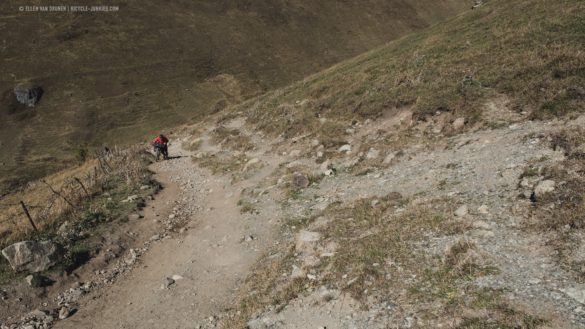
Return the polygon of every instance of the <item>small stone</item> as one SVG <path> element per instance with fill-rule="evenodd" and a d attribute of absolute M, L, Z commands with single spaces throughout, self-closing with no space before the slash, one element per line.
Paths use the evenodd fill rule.
<path fill-rule="evenodd" d="M 173 219 L 177 216 L 175 214 L 171 214 L 167 217 L 171 220 Z"/>
<path fill-rule="evenodd" d="M 393 153 L 387 154 L 388 155 L 384 158 L 383 163 L 385 164 L 389 164 L 396 158 L 396 154 L 394 151 Z"/>
<path fill-rule="evenodd" d="M 128 219 L 132 221 L 133 221 L 137 220 L 141 218 L 139 214 L 134 213 L 129 215 L 128 214 Z"/>
<path fill-rule="evenodd" d="M 487 223 L 483 221 L 476 221 L 472 223 L 472 225 L 474 228 L 488 230 L 490 229 L 490 225 Z"/>
<path fill-rule="evenodd" d="M 70 310 L 66 307 L 62 307 L 59 312 L 59 316 L 58 314 L 60 320 L 63 320 L 69 317 L 70 313 Z"/>
<path fill-rule="evenodd" d="M 249 242 L 255 241 L 254 240 L 255 238 L 251 235 L 247 235 L 244 240 L 244 241 Z"/>
<path fill-rule="evenodd" d="M 321 234 L 317 232 L 314 232 L 302 230 L 297 234 L 295 247 L 297 252 L 303 252 L 309 254 L 315 254 L 315 248 L 317 243 L 321 238 Z"/>
<path fill-rule="evenodd" d="M 291 183 L 293 187 L 297 189 L 306 188 L 308 187 L 310 183 L 308 178 L 304 175 L 302 173 L 296 172 L 295 172 L 292 177 L 292 181 Z"/>
<path fill-rule="evenodd" d="M 36 288 L 42 287 L 49 283 L 49 279 L 39 274 L 35 273 L 34 273 L 30 275 L 28 275 L 25 279 L 25 280 L 29 286 Z"/>
<path fill-rule="evenodd" d="M 167 277 L 163 282 L 163 284 L 162 288 L 165 289 L 169 289 L 174 283 L 175 285 L 175 280 L 171 278 Z"/>
<path fill-rule="evenodd" d="M 146 190 L 150 188 L 150 186 L 148 185 L 142 185 L 140 188 L 140 190 Z"/>
<path fill-rule="evenodd" d="M 140 197 L 137 195 L 131 195 L 130 197 L 129 195 L 125 201 L 128 202 L 134 201 L 138 199 Z"/>
<path fill-rule="evenodd" d="M 176 274 L 172 276 L 171 279 L 175 281 L 178 281 L 183 279 L 184 278 L 180 275 Z"/>
<path fill-rule="evenodd" d="M 536 196 L 537 197 L 541 197 L 548 193 L 549 193 L 555 190 L 555 181 L 551 180 L 544 180 L 540 182 L 539 182 L 535 188 L 534 192 Z"/>
<path fill-rule="evenodd" d="M 453 123 L 453 129 L 457 131 L 458 131 L 463 129 L 465 125 L 465 118 L 461 117 L 459 118 L 457 118 Z"/>
<path fill-rule="evenodd" d="M 487 214 L 489 213 L 489 209 L 488 206 L 484 205 L 481 206 L 477 209 L 478 213 L 483 214 Z"/>
<path fill-rule="evenodd" d="M 342 146 L 337 150 L 341 153 L 347 153 L 351 152 L 351 145 L 347 144 L 346 144 Z"/>
<path fill-rule="evenodd" d="M 571 288 L 561 289 L 561 291 L 568 295 L 570 297 L 582 304 L 585 304 L 585 289 L 583 289 L 583 287 L 578 288 L 574 287 L 569 287 Z"/>
<path fill-rule="evenodd" d="M 305 271 L 299 267 L 295 265 L 292 266 L 292 271 L 291 276 L 290 274 L 291 279 L 297 279 L 304 278 L 306 275 Z"/>
<path fill-rule="evenodd" d="M 289 156 L 292 157 L 299 157 L 301 153 L 301 151 L 299 150 L 292 150 L 291 152 L 290 150 Z"/>
<path fill-rule="evenodd" d="M 127 265 L 131 265 L 135 263 L 137 259 L 138 256 L 135 249 L 130 249 L 128 255 L 125 260 L 125 262 Z"/>
<path fill-rule="evenodd" d="M 468 213 L 468 207 L 466 205 L 462 205 L 455 211 L 455 215 L 458 217 L 463 217 L 467 215 Z"/>
<path fill-rule="evenodd" d="M 371 147 L 366 155 L 366 158 L 369 159 L 377 159 L 379 157 L 380 153 L 380 151 L 372 148 Z"/>

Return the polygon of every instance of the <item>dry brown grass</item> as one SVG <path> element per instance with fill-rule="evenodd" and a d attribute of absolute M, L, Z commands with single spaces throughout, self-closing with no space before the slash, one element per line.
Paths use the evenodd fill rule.
<path fill-rule="evenodd" d="M 287 84 L 417 29 L 442 20 L 467 8 L 461 0 L 379 1 L 318 2 L 311 0 L 275 1 L 220 1 L 142 2 L 128 1 L 120 4 L 120 11 L 88 17 L 61 13 L 38 15 L 17 11 L 22 0 L 4 0 L 0 2 L 3 42 L 10 46 L 3 50 L 3 58 L 13 58 L 10 62 L 0 62 L 0 71 L 7 73 L 0 76 L 0 139 L 3 151 L 0 157 L 0 191 L 3 195 L 6 186 L 39 178 L 73 164 L 71 151 L 80 146 L 100 147 L 104 144 L 135 143 L 175 125 L 196 121 L 239 101 Z M 43 87 L 46 93 L 34 112 L 18 107 L 15 114 L 7 96 L 17 83 L 29 79 Z M 20 42 L 31 35 L 45 35 L 35 45 Z M 71 60 L 62 61 L 64 48 Z M 74 0 L 64 0 L 62 4 L 75 4 Z"/>
<path fill-rule="evenodd" d="M 294 246 L 282 246 L 258 262 L 254 272 L 247 279 L 241 293 L 239 305 L 233 311 L 233 316 L 223 324 L 223 328 L 245 328 L 247 321 L 266 310 L 270 306 L 280 310 L 293 298 L 304 295 L 322 286 L 340 290 L 361 301 L 364 309 L 377 300 L 392 300 L 396 307 L 395 312 L 410 310 L 414 306 L 419 317 L 428 323 L 455 323 L 460 328 L 511 328 L 517 325 L 528 328 L 535 328 L 545 322 L 518 310 L 506 302 L 501 292 L 475 288 L 469 284 L 476 277 L 497 272 L 472 242 L 456 238 L 446 251 L 436 254 L 427 250 L 427 242 L 434 238 L 455 236 L 468 229 L 467 224 L 455 219 L 452 215 L 455 206 L 447 200 L 410 201 L 402 198 L 399 194 L 393 193 L 385 197 L 362 199 L 350 204 L 333 204 L 321 215 L 331 220 L 317 226 L 316 230 L 322 233 L 322 244 L 334 242 L 339 246 L 334 257 L 321 259 L 321 263 L 309 271 L 317 275 L 317 280 L 302 278 L 292 280 L 282 275 L 289 272 L 294 264 L 298 264 Z M 310 227 L 314 219 L 290 220 L 297 228 Z M 462 315 L 464 310 L 471 311 Z"/>
<path fill-rule="evenodd" d="M 493 0 L 480 8 L 428 29 L 392 42 L 385 46 L 354 58 L 285 88 L 267 94 L 237 107 L 238 111 L 248 112 L 250 121 L 269 133 L 281 134 L 288 137 L 320 131 L 323 119 L 332 120 L 347 125 L 354 121 L 381 118 L 387 111 L 407 105 L 413 109 L 415 121 L 432 121 L 440 111 L 451 119 L 464 116 L 470 125 L 482 123 L 482 112 L 488 99 L 505 97 L 510 100 L 509 108 L 514 111 L 530 113 L 531 118 L 544 119 L 584 110 L 585 91 L 582 87 L 585 77 L 583 68 L 585 61 L 582 38 L 584 8 L 579 0 L 560 0 L 553 6 L 539 0 L 523 0 L 515 1 Z"/>
<path fill-rule="evenodd" d="M 211 134 L 212 140 L 215 144 L 220 145 L 224 148 L 245 152 L 254 149 L 254 145 L 252 142 L 250 137 L 241 133 L 238 129 L 233 129 L 227 128 L 223 126 L 219 126 L 213 130 Z"/>
<path fill-rule="evenodd" d="M 25 203 L 35 223 L 40 231 L 53 226 L 55 221 L 67 217 L 75 217 L 86 210 L 88 206 L 87 202 L 97 195 L 104 192 L 113 181 L 119 180 L 121 184 L 133 185 L 149 179 L 150 175 L 146 168 L 146 155 L 142 147 L 138 146 L 122 150 L 115 149 L 108 153 L 101 153 L 98 158 L 92 158 L 78 167 L 66 170 L 49 176 L 40 181 L 32 182 L 22 190 L 6 196 L 0 201 L 0 245 L 4 245 L 32 232 L 32 228 L 27 219 L 21 206 L 20 201 Z"/>
<path fill-rule="evenodd" d="M 551 179 L 558 183 L 554 191 L 536 199 L 532 211 L 532 219 L 527 223 L 530 227 L 545 233 L 548 238 L 549 244 L 555 248 L 557 252 L 559 264 L 570 271 L 580 280 L 585 281 L 585 261 L 575 260 L 571 257 L 572 252 L 581 244 L 579 234 L 584 232 L 585 226 L 585 128 L 574 128 L 561 131 L 550 136 L 551 148 L 563 150 L 567 159 L 550 167 L 544 168 L 540 174 L 546 179 Z"/>

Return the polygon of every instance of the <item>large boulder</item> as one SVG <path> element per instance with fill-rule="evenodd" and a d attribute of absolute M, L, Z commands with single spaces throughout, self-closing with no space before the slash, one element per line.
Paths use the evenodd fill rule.
<path fill-rule="evenodd" d="M 62 250 L 55 244 L 49 241 L 43 241 L 39 242 L 35 241 L 23 241 L 11 245 L 2 250 L 2 254 L 8 261 L 13 269 L 17 271 L 41 272 L 46 270 L 57 263 L 63 256 Z"/>
<path fill-rule="evenodd" d="M 40 86 L 29 84 L 20 84 L 14 88 L 14 93 L 18 102 L 22 104 L 30 107 L 34 107 L 40 100 L 43 94 L 43 90 Z"/>

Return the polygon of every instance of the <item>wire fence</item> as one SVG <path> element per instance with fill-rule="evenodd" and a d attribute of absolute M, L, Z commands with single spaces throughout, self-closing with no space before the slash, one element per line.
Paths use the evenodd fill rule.
<path fill-rule="evenodd" d="M 114 177 L 125 179 L 127 183 L 136 182 L 144 177 L 145 168 L 143 158 L 147 152 L 144 148 L 137 146 L 131 148 L 121 149 L 117 147 L 94 152 L 91 158 L 84 164 L 84 170 L 77 170 L 76 174 L 71 174 L 55 181 L 42 180 L 30 183 L 27 187 L 13 195 L 6 195 L 0 199 L 0 242 L 4 243 L 19 234 L 38 230 L 60 217 L 68 215 L 75 216 L 81 212 L 87 210 L 89 200 L 106 190 L 108 184 Z"/>

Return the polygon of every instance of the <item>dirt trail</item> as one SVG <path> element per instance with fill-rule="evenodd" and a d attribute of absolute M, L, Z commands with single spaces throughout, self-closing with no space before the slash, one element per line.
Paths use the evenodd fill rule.
<path fill-rule="evenodd" d="M 144 221 L 156 221 L 180 214 L 189 216 L 184 227 L 151 246 L 128 275 L 84 298 L 77 314 L 66 320 L 57 322 L 55 328 L 213 328 L 219 325 L 234 305 L 239 288 L 259 258 L 277 243 L 292 243 L 294 235 L 281 231 L 284 218 L 317 215 L 333 202 L 350 203 L 361 198 L 383 196 L 393 192 L 421 200 L 443 198 L 470 207 L 464 219 L 470 223 L 470 229 L 463 234 L 431 240 L 424 246 L 426 252 L 440 256 L 448 245 L 461 238 L 472 241 L 499 267 L 500 273 L 477 279 L 474 284 L 481 287 L 502 288 L 510 292 L 508 297 L 524 308 L 553 319 L 558 328 L 581 328 L 585 322 L 579 301 L 565 291 L 578 288 L 577 281 L 556 265 L 551 251 L 536 233 L 523 230 L 520 224 L 526 215 L 527 201 L 518 199 L 520 176 L 528 163 L 539 158 L 543 165 L 553 164 L 564 158 L 561 153 L 551 150 L 538 136 L 567 127 L 565 122 L 526 122 L 495 129 L 466 133 L 447 139 L 445 145 L 429 151 L 416 146 L 405 149 L 389 166 L 358 176 L 344 170 L 304 189 L 299 197 L 289 199 L 286 208 L 277 202 L 286 183 L 275 174 L 279 169 L 305 165 L 321 170 L 310 152 L 303 157 L 290 150 L 302 148 L 307 141 L 265 143 L 261 134 L 246 129 L 242 118 L 225 123 L 225 127 L 238 130 L 256 146 L 246 153 L 246 161 L 254 160 L 254 169 L 247 171 L 234 183 L 229 175 L 214 175 L 194 164 L 190 153 L 180 148 L 178 140 L 171 146 L 171 154 L 180 157 L 152 166 L 165 188 L 145 214 Z M 386 328 L 389 323 L 415 323 L 417 318 L 387 311 L 387 305 L 371 305 L 371 312 L 363 312 L 346 297 L 324 303 L 310 295 L 293 300 L 278 314 L 269 312 L 252 321 L 252 328 L 309 328 L 323 326 L 330 328 Z M 236 158 L 235 153 L 213 143 L 212 126 L 201 136 L 199 152 Z M 380 128 L 377 123 L 357 131 L 353 145 L 358 145 L 364 137 Z M 242 214 L 239 200 L 251 200 L 255 211 Z M 340 168 L 356 155 L 348 154 L 332 164 Z M 585 116 L 571 122 L 572 126 L 584 126 Z M 175 282 L 165 288 L 166 279 L 174 276 Z M 275 185 L 265 184 L 268 178 L 279 180 Z M 193 140 L 193 136 L 186 136 L 185 141 Z"/>
<path fill-rule="evenodd" d="M 157 172 L 164 172 L 161 183 L 166 187 L 176 186 L 180 188 L 166 188 L 158 196 L 158 201 L 179 208 L 191 207 L 193 211 L 190 220 L 177 236 L 168 238 L 153 246 L 141 259 L 130 275 L 119 280 L 82 303 L 79 313 L 69 319 L 58 323 L 55 328 L 187 328 L 213 326 L 216 321 L 215 315 L 221 313 L 235 298 L 239 282 L 245 278 L 250 268 L 272 242 L 274 227 L 272 222 L 256 219 L 245 220 L 238 206 L 241 191 L 246 187 L 253 186 L 269 174 L 274 167 L 274 161 L 265 161 L 268 165 L 260 172 L 247 180 L 231 185 L 227 177 L 213 176 L 208 171 L 197 168 L 186 151 L 182 150 L 178 142 L 170 147 L 170 154 L 179 157 L 153 166 Z M 163 288 L 167 277 L 175 277 L 175 283 Z M 145 221 L 158 220 L 154 218 L 144 217 Z M 159 213 L 164 218 L 170 213 Z"/>

